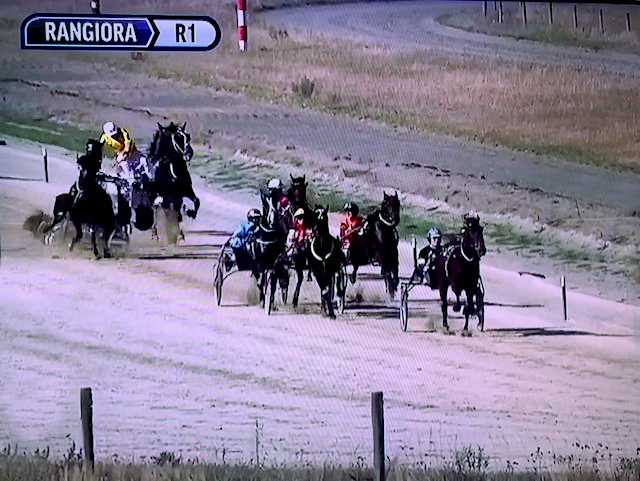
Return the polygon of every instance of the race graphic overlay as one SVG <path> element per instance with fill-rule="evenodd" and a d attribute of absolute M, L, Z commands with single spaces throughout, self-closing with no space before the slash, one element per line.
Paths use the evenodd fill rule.
<path fill-rule="evenodd" d="M 201 51 L 212 50 L 221 42 L 221 30 L 219 24 L 212 18 L 204 16 L 132 16 L 102 15 L 98 16 L 55 14 L 34 14 L 24 19 L 21 26 L 21 49 L 56 50 L 110 50 Z"/>

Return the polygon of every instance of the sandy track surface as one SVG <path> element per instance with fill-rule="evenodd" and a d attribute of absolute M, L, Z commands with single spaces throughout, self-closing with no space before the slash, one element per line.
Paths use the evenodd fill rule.
<path fill-rule="evenodd" d="M 320 317 L 315 285 L 304 285 L 301 315 L 282 307 L 270 317 L 249 301 L 256 297 L 243 274 L 232 276 L 225 285 L 223 305 L 217 308 L 211 294 L 213 257 L 221 240 L 198 232 L 229 229 L 253 201 L 235 202 L 225 194 L 196 185 L 204 204 L 197 220 L 186 224 L 187 244 L 162 254 L 144 233 L 135 233 L 129 259 L 94 261 L 86 251 L 73 256 L 44 247 L 18 225 L 33 208 L 49 209 L 55 193 L 65 190 L 76 174 L 72 155 L 53 149 L 51 156 L 51 183 L 0 179 L 2 258 L 0 276 L 0 441 L 31 450 L 48 445 L 62 453 L 73 439 L 80 445 L 79 389 L 93 387 L 97 456 L 151 456 L 167 450 L 214 460 L 249 460 L 254 456 L 257 419 L 261 459 L 287 462 L 332 460 L 348 463 L 371 458 L 370 392 L 384 391 L 387 455 L 402 462 L 445 460 L 466 445 L 482 446 L 499 468 L 509 459 L 525 467 L 536 447 L 558 454 L 580 453 L 573 443 L 606 444 L 615 456 L 632 455 L 640 444 L 640 409 L 637 404 L 639 349 L 634 326 L 640 309 L 570 292 L 571 320 L 563 322 L 558 285 L 485 265 L 483 276 L 488 287 L 487 333 L 461 337 L 462 318 L 453 315 L 454 336 L 432 329 L 440 322 L 433 294 L 423 292 L 413 304 L 408 334 L 400 331 L 396 304 L 384 300 L 382 282 L 372 280 L 359 285 L 365 301 L 354 304 L 337 321 Z M 2 176 L 41 177 L 40 159 L 36 147 L 21 145 L 3 153 Z M 171 255 L 198 251 L 201 258 L 170 259 Z M 410 253 L 405 245 L 402 254 L 402 274 L 406 274 Z M 163 259 L 144 259 L 144 254 L 156 254 Z"/>
<path fill-rule="evenodd" d="M 261 17 L 271 24 L 291 29 L 309 30 L 322 35 L 353 39 L 372 45 L 382 45 L 405 49 L 415 49 L 461 55 L 499 58 L 506 61 L 550 65 L 575 66 L 636 77 L 640 76 L 640 59 L 638 55 L 613 52 L 595 52 L 591 50 L 547 45 L 531 41 L 477 34 L 442 25 L 436 21 L 441 15 L 467 8 L 480 10 L 483 6 L 471 2 L 467 4 L 456 1 L 407 1 L 403 2 L 379 2 L 313 7 L 313 14 L 309 14 L 309 8 L 298 8 L 275 10 L 261 13 Z"/>
<path fill-rule="evenodd" d="M 225 283 L 223 307 L 216 307 L 211 294 L 213 258 L 223 238 L 206 235 L 202 231 L 229 230 L 257 199 L 197 182 L 196 189 L 204 204 L 197 220 L 186 224 L 187 244 L 164 254 L 142 232 L 133 236 L 131 258 L 95 262 L 87 252 L 72 256 L 47 249 L 21 229 L 22 220 L 35 208 L 50 211 L 55 194 L 66 190 L 77 174 L 72 154 L 51 148 L 51 184 L 9 177 L 42 178 L 38 148 L 12 142 L 0 151 L 0 194 L 2 249 L 0 282 L 0 441 L 31 450 L 49 445 L 61 454 L 73 439 L 80 445 L 79 388 L 93 386 L 97 456 L 151 456 L 167 450 L 213 460 L 249 460 L 255 453 L 256 419 L 263 461 L 369 461 L 371 448 L 369 395 L 373 391 L 384 390 L 387 454 L 404 462 L 448 457 L 466 445 L 481 445 L 500 468 L 509 459 L 526 468 L 536 447 L 558 454 L 583 453 L 574 443 L 607 444 L 615 456 L 634 455 L 640 442 L 638 395 L 638 307 L 576 293 L 587 285 L 613 299 L 638 299 L 637 289 L 603 282 L 600 270 L 575 277 L 569 293 L 570 321 L 563 322 L 556 266 L 547 266 L 548 282 L 503 269 L 506 255 L 490 251 L 482 267 L 487 292 L 487 333 L 461 337 L 462 318 L 453 315 L 454 336 L 438 332 L 438 308 L 431 293 L 417 291 L 407 333 L 401 333 L 396 305 L 385 301 L 380 280 L 364 281 L 360 288 L 364 301 L 355 305 L 352 287 L 348 312 L 334 322 L 320 317 L 315 286 L 304 284 L 302 314 L 294 315 L 284 307 L 268 318 L 253 302 L 255 293 L 241 273 Z M 252 148 L 278 161 L 292 144 L 308 171 L 344 183 L 347 179 L 380 190 L 391 185 L 425 202 L 462 188 L 463 204 L 483 205 L 487 212 L 504 212 L 506 203 L 514 215 L 564 217 L 574 214 L 576 200 L 585 216 L 621 216 L 636 208 L 638 178 L 592 170 L 579 182 L 571 182 L 582 168 L 560 164 L 544 176 L 530 173 L 546 160 L 519 153 L 468 146 L 451 139 L 395 131 L 379 125 L 255 104 L 238 96 L 122 72 L 108 66 L 39 52 L 17 53 L 13 43 L 1 52 L 1 89 L 5 113 L 99 127 L 106 118 L 135 129 L 136 139 L 150 139 L 156 121 L 185 120 L 203 142 L 232 149 Z M 552 183 L 562 176 L 579 191 L 560 197 Z M 401 273 L 407 276 L 410 256 L 404 245 Z M 518 260 L 521 270 L 531 270 L 537 259 Z M 479 178 L 473 164 L 493 165 Z M 634 220 L 623 220 L 615 228 L 632 229 Z"/>

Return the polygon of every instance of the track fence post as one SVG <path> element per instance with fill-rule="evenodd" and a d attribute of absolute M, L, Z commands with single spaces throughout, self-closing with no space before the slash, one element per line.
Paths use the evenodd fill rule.
<path fill-rule="evenodd" d="M 372 392 L 372 414 L 373 436 L 374 464 L 374 481 L 385 481 L 385 461 L 384 438 L 383 392 Z"/>
<path fill-rule="evenodd" d="M 239 50 L 242 52 L 246 51 L 247 45 L 247 23 L 246 16 L 247 4 L 247 0 L 237 0 L 237 38 Z"/>
<path fill-rule="evenodd" d="M 92 395 L 91 388 L 81 388 L 81 416 L 83 436 L 84 456 L 85 461 L 93 472 L 94 467 L 94 445 L 93 428 Z"/>
<path fill-rule="evenodd" d="M 628 11 L 626 14 L 626 24 L 627 32 L 631 32 L 631 28 L 630 15 Z"/>
<path fill-rule="evenodd" d="M 523 24 L 526 28 L 527 24 L 527 18 L 526 1 L 522 1 L 521 3 L 522 13 L 522 18 Z"/>
<path fill-rule="evenodd" d="M 548 2 L 548 12 L 549 24 L 552 25 L 553 23 L 553 2 Z"/>
<path fill-rule="evenodd" d="M 486 18 L 487 14 L 487 0 L 484 0 L 483 3 L 483 14 Z"/>
<path fill-rule="evenodd" d="M 566 281 L 565 276 L 561 276 L 562 299 L 563 303 L 563 317 L 564 321 L 567 321 L 568 316 L 567 315 L 567 308 L 566 287 Z"/>
<path fill-rule="evenodd" d="M 41 152 L 42 154 L 44 167 L 45 181 L 47 183 L 49 182 L 48 163 L 48 155 L 47 150 L 43 147 L 41 147 Z"/>
<path fill-rule="evenodd" d="M 599 20 L 600 30 L 603 35 L 605 33 L 604 24 L 603 14 L 603 10 L 601 7 L 599 10 Z"/>
<path fill-rule="evenodd" d="M 578 20 L 577 5 L 574 5 L 573 11 L 574 27 L 577 31 L 578 27 Z"/>
<path fill-rule="evenodd" d="M 499 23 L 503 23 L 504 19 L 503 3 L 502 0 L 500 0 L 499 3 L 499 12 L 498 10 Z"/>

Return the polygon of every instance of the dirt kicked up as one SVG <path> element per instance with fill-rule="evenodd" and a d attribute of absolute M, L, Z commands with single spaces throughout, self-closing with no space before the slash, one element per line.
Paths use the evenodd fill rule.
<path fill-rule="evenodd" d="M 89 253 L 50 250 L 22 229 L 22 222 L 35 209 L 50 211 L 55 195 L 67 190 L 77 175 L 75 153 L 49 146 L 50 183 L 43 183 L 40 146 L 10 138 L 0 149 L 0 224 L 2 244 L 0 274 L 0 442 L 30 452 L 50 446 L 54 455 L 64 455 L 72 442 L 80 446 L 79 390 L 89 386 L 93 389 L 97 457 L 148 458 L 167 451 L 208 461 L 246 462 L 258 456 L 266 463 L 370 462 L 371 447 L 370 393 L 384 391 L 387 457 L 400 463 L 443 463 L 463 449 L 481 447 L 497 470 L 508 465 L 555 467 L 554 456 L 575 456 L 589 462 L 598 446 L 616 458 L 635 456 L 640 445 L 638 394 L 640 351 L 638 291 L 623 274 L 610 282 L 604 268 L 579 258 L 584 265 L 569 274 L 569 319 L 564 321 L 559 278 L 566 268 L 547 258 L 546 236 L 553 229 L 544 216 L 566 219 L 575 216 L 618 219 L 605 227 L 589 225 L 562 233 L 561 242 L 584 235 L 585 245 L 598 247 L 597 230 L 632 240 L 639 219 L 627 211 L 638 182 L 630 175 L 611 183 L 602 171 L 555 169 L 546 178 L 587 191 L 566 196 L 537 188 L 536 168 L 549 167 L 547 162 L 522 152 L 465 146 L 454 139 L 420 135 L 374 123 L 261 104 L 235 94 L 120 69 L 121 58 L 103 56 L 100 63 L 69 54 L 52 62 L 51 53 L 20 54 L 4 25 L 6 49 L 1 50 L 3 119 L 35 130 L 51 124 L 97 132 L 106 119 L 134 130 L 136 139 L 150 139 L 157 122 L 185 121 L 198 141 L 198 158 L 210 157 L 234 170 L 253 154 L 285 179 L 293 167 L 337 187 L 357 186 L 378 198 L 386 187 L 399 188 L 404 206 L 465 210 L 471 204 L 484 206 L 481 220 L 504 218 L 538 229 L 539 246 L 525 257 L 490 247 L 481 269 L 486 289 L 486 332 L 460 336 L 463 319 L 454 313 L 450 319 L 453 334 L 442 333 L 436 294 L 422 289 L 412 298 L 408 332 L 401 332 L 397 302 L 386 299 L 382 282 L 371 276 L 348 288 L 347 312 L 334 321 L 321 317 L 316 286 L 304 283 L 299 314 L 282 305 L 269 317 L 256 304 L 256 290 L 242 273 L 225 282 L 222 306 L 216 306 L 212 295 L 213 263 L 224 237 L 209 232 L 229 232 L 258 200 L 247 177 L 239 190 L 222 189 L 204 166 L 194 188 L 203 203 L 197 220 L 185 222 L 186 242 L 171 251 L 161 251 L 146 233 L 134 232 L 129 257 L 95 262 Z M 408 242 L 401 243 L 400 276 L 409 276 L 412 259 Z M 571 182 L 578 171 L 595 183 L 591 189 Z M 469 175 L 468 169 L 487 159 L 493 170 Z M 517 272 L 545 271 L 546 280 Z M 605 204 L 592 199 L 608 195 Z"/>
<path fill-rule="evenodd" d="M 199 218 L 185 225 L 187 241 L 172 254 L 199 250 L 200 258 L 181 258 L 158 251 L 143 232 L 133 237 L 129 258 L 95 262 L 89 253 L 52 252 L 20 227 L 31 210 L 48 207 L 54 194 L 65 190 L 76 176 L 73 153 L 60 152 L 51 156 L 51 183 L 1 179 L 2 229 L 1 307 L 0 440 L 30 451 L 47 446 L 62 454 L 73 441 L 80 445 L 79 389 L 93 387 L 97 455 L 147 458 L 166 450 L 206 460 L 247 461 L 254 456 L 256 435 L 264 462 L 352 462 L 371 453 L 370 392 L 384 391 L 387 456 L 402 463 L 443 462 L 466 446 L 481 446 L 496 469 L 514 461 L 524 468 L 539 447 L 550 465 L 551 453 L 566 455 L 582 452 L 574 444 L 607 445 L 614 456 L 631 456 L 640 442 L 636 428 L 640 414 L 635 402 L 639 342 L 633 330 L 639 309 L 570 292 L 570 321 L 563 322 L 559 288 L 553 283 L 492 267 L 488 259 L 483 274 L 487 287 L 487 332 L 461 337 L 462 318 L 452 316 L 453 336 L 441 333 L 436 296 L 426 291 L 416 297 L 407 334 L 400 330 L 396 304 L 385 299 L 382 282 L 371 280 L 349 287 L 347 312 L 335 322 L 320 316 L 315 285 L 305 283 L 298 315 L 282 305 L 269 317 L 255 303 L 255 292 L 243 273 L 228 279 L 221 307 L 215 306 L 211 287 L 213 259 L 221 241 L 198 232 L 228 230 L 256 199 L 235 200 L 197 181 L 203 204 Z M 23 145 L 4 152 L 3 176 L 8 177 L 8 164 L 37 179 L 42 165 L 35 146 Z M 410 264 L 409 245 L 402 245 L 401 276 Z"/>

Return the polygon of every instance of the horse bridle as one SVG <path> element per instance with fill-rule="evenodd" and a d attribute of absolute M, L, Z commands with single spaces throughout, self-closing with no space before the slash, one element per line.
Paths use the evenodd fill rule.
<path fill-rule="evenodd" d="M 380 211 L 378 215 L 379 219 L 386 225 L 390 227 L 395 227 L 398 225 L 399 221 L 398 219 L 394 221 L 388 221 L 383 217 L 383 213 Z"/>
<path fill-rule="evenodd" d="M 175 150 L 181 154 L 186 160 L 186 156 L 187 148 L 189 144 L 189 141 L 186 133 L 182 131 L 179 127 L 177 131 L 171 134 L 171 141 L 173 146 Z M 176 136 L 178 136 L 179 134 L 182 138 L 183 142 L 183 146 L 179 145 L 179 144 L 176 140 Z"/>
<path fill-rule="evenodd" d="M 318 255 L 315 249 L 314 248 L 315 241 L 316 241 L 318 237 L 317 237 L 311 241 L 310 250 L 313 256 L 319 261 L 323 263 L 325 263 L 330 257 L 333 253 L 334 249 L 334 244 L 332 241 L 330 251 L 328 252 L 324 258 Z"/>

